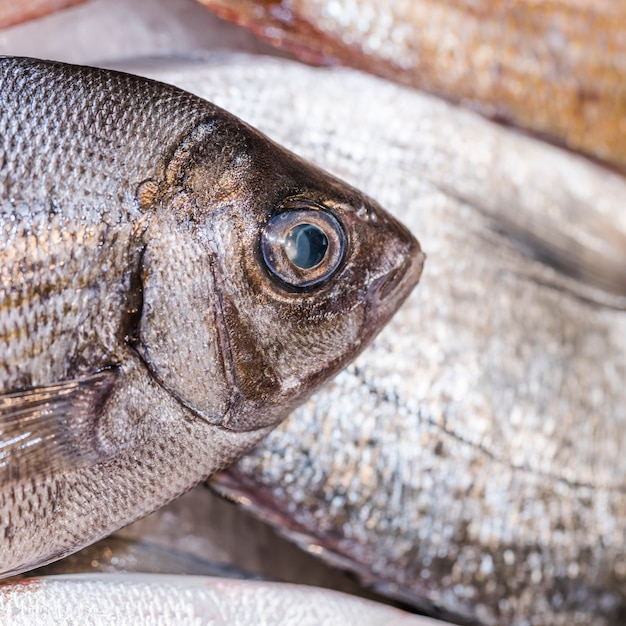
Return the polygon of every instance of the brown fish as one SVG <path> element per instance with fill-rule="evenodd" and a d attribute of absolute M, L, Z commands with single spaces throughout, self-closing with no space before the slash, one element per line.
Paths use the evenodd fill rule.
<path fill-rule="evenodd" d="M 85 0 L 0 0 L 0 28 L 2 28 L 40 17 L 49 13 L 83 2 Z"/>
<path fill-rule="evenodd" d="M 239 456 L 360 351 L 397 309 L 420 277 L 423 255 L 411 234 L 366 196 L 296 157 L 228 113 L 180 89 L 126 74 L 8 56 L 0 59 L 0 572 L 7 574 L 57 559 L 149 512 Z"/>
<path fill-rule="evenodd" d="M 626 164 L 626 67 L 623 61 L 626 51 L 626 2 L 622 0 L 577 0 L 566 2 L 537 2 L 533 0 L 445 0 L 398 0 L 394 2 L 362 0 L 199 0 L 217 14 L 249 28 L 264 39 L 290 51 L 308 62 L 331 64 L 342 63 L 467 104 L 492 117 L 506 121 L 623 168 Z"/>

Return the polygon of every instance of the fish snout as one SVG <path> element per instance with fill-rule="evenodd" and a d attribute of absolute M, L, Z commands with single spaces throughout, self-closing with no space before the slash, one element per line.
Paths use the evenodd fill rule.
<path fill-rule="evenodd" d="M 409 295 L 420 279 L 426 257 L 416 239 L 407 233 L 407 237 L 402 239 L 402 244 L 393 256 L 386 254 L 388 261 L 386 266 L 372 282 L 370 286 L 370 304 L 377 307 L 389 308 L 395 310 Z"/>

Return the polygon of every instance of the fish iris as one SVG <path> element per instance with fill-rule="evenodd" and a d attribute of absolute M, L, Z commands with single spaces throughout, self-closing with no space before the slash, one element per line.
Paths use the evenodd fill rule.
<path fill-rule="evenodd" d="M 302 269 L 309 269 L 318 265 L 325 257 L 328 247 L 328 240 L 323 231 L 313 224 L 298 224 L 291 229 L 285 238 L 285 248 L 287 256 L 293 264 Z"/>

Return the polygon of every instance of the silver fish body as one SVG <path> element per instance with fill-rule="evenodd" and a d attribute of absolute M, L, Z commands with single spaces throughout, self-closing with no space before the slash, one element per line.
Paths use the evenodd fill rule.
<path fill-rule="evenodd" d="M 420 287 L 367 352 L 214 484 L 307 548 L 353 570 L 377 589 L 425 608 L 488 625 L 621 625 L 626 595 L 626 388 L 626 321 L 623 296 L 596 291 L 573 277 L 593 270 L 597 261 L 563 241 L 587 243 L 601 233 L 590 247 L 618 273 L 622 268 L 619 242 L 624 236 L 625 180 L 586 161 L 504 129 L 432 98 L 347 70 L 317 70 L 278 60 L 223 56 L 205 68 L 195 65 L 154 74 L 213 98 L 277 137 L 285 144 L 363 188 L 380 190 L 389 209 L 423 237 L 429 259 Z M 542 238 L 538 249 L 562 250 L 581 271 L 564 274 L 520 252 L 524 225 Z"/>
<path fill-rule="evenodd" d="M 353 596 L 367 593 L 346 577 L 339 586 L 341 575 L 291 546 L 291 556 L 297 556 L 291 568 L 308 578 L 312 570 L 326 577 L 297 584 L 279 584 L 208 559 L 220 557 L 206 541 L 207 531 L 221 537 L 220 549 L 231 539 L 227 533 L 217 531 L 216 526 L 231 527 L 248 557 L 256 550 L 245 550 L 251 537 L 262 546 L 263 526 L 254 519 L 247 518 L 248 528 L 241 526 L 242 512 L 199 486 L 181 498 L 109 537 L 89 546 L 74 554 L 29 573 L 5 580 L 0 586 L 0 622 L 15 624 L 38 624 L 42 622 L 139 624 L 159 613 L 163 624 L 187 623 L 192 616 L 215 620 L 208 623 L 280 625 L 291 626 L 300 623 L 388 625 L 396 620 L 418 626 L 444 626 L 442 622 L 416 617 L 382 604 L 381 598 L 368 594 L 365 601 Z M 266 554 L 275 555 L 275 546 L 266 543 L 257 554 L 270 568 L 277 563 Z M 212 526 L 207 526 L 207 503 L 210 511 L 216 504 L 225 520 L 212 518 Z M 129 536 L 137 531 L 142 532 L 139 541 Z M 151 532 L 141 526 L 154 525 Z M 153 612 L 145 615 L 147 605 Z M 271 530 L 266 528 L 265 539 Z"/>
<path fill-rule="evenodd" d="M 68 626 L 88 623 L 95 626 L 118 625 L 150 626 L 157 624 L 164 626 L 177 626 L 181 624 L 211 624 L 217 626 L 247 626 L 251 624 L 264 624 L 268 626 L 408 626 L 437 626 L 440 622 L 406 613 L 401 610 L 338 592 L 299 585 L 235 580 L 194 576 L 177 576 L 137 574 L 96 575 L 92 574 L 33 578 L 17 583 L 0 585 L 0 621 L 17 626 L 38 626 L 43 623 L 62 623 Z"/>
<path fill-rule="evenodd" d="M 369 198 L 294 156 L 225 111 L 176 88 L 120 73 L 28 59 L 0 58 L 0 573 L 16 572 L 60 557 L 155 509 L 243 453 L 367 344 L 418 281 L 423 257 L 413 237 Z"/>

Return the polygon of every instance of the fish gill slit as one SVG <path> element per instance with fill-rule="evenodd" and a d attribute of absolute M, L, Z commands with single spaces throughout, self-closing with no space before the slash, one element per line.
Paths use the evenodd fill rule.
<path fill-rule="evenodd" d="M 233 349 L 228 330 L 228 326 L 224 309 L 224 297 L 223 290 L 215 269 L 215 262 L 212 254 L 209 265 L 212 277 L 213 285 L 216 296 L 215 319 L 219 345 L 222 370 L 229 386 L 230 390 L 228 404 L 224 417 L 224 422 L 227 421 L 235 402 L 236 395 L 238 387 L 238 379 L 235 366 Z"/>

